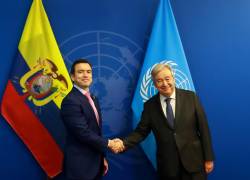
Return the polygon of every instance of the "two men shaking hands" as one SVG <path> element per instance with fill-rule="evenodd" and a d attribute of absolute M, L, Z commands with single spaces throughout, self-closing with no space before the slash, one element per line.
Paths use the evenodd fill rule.
<path fill-rule="evenodd" d="M 113 153 L 119 153 L 135 146 L 141 142 L 148 136 L 150 132 L 153 132 L 156 141 L 157 173 L 160 180 L 170 179 L 179 180 L 206 180 L 208 173 L 212 172 L 214 165 L 214 156 L 209 128 L 205 113 L 197 95 L 194 92 L 177 88 L 175 84 L 174 72 L 172 71 L 171 67 L 165 64 L 159 64 L 155 65 L 151 72 L 151 77 L 155 87 L 158 91 L 158 93 L 145 102 L 141 118 L 135 130 L 125 137 L 121 139 L 117 138 L 110 140 L 102 137 L 101 127 L 102 121 L 98 99 L 90 95 L 89 87 L 92 83 L 92 66 L 86 59 L 79 59 L 73 63 L 70 73 L 74 86 L 62 102 L 61 113 L 63 121 L 67 130 L 67 134 L 64 157 L 64 171 L 68 179 L 99 179 L 108 172 L 108 163 L 105 157 L 105 153 L 108 147 Z"/>

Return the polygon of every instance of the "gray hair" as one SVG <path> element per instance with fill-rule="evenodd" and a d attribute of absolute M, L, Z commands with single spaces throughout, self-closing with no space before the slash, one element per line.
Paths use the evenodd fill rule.
<path fill-rule="evenodd" d="M 151 75 L 153 82 L 155 80 L 155 76 L 163 69 L 166 68 L 170 71 L 172 76 L 174 77 L 173 72 L 170 66 L 166 64 L 159 64 L 155 65 L 156 66 L 152 69 L 151 73 Z"/>

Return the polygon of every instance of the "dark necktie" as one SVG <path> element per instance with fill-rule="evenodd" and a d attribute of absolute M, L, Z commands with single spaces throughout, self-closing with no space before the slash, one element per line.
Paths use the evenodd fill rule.
<path fill-rule="evenodd" d="M 166 106 L 167 104 L 166 108 L 167 120 L 169 124 L 173 129 L 174 127 L 174 116 L 172 107 L 170 103 L 171 99 L 172 98 L 168 98 L 164 101 L 166 101 Z"/>

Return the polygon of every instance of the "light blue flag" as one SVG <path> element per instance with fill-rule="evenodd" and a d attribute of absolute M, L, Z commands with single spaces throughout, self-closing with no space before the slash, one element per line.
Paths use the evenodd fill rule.
<path fill-rule="evenodd" d="M 140 119 L 141 113 L 143 109 L 143 103 L 158 92 L 155 88 L 151 79 L 151 72 L 154 66 L 158 63 L 162 63 L 170 65 L 173 70 L 175 77 L 176 83 L 176 87 L 190 90 L 194 90 L 194 88 L 192 80 L 187 62 L 178 31 L 173 14 L 169 0 L 160 0 L 160 2 L 154 22 L 147 50 L 136 89 L 133 100 L 132 104 L 133 114 L 133 125 L 135 128 Z M 155 168 L 156 166 L 156 144 L 152 132 L 149 137 L 142 143 L 142 147 L 148 157 L 152 163 Z"/>

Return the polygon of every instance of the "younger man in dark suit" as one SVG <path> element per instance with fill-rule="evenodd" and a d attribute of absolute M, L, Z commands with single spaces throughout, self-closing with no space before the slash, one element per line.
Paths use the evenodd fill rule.
<path fill-rule="evenodd" d="M 102 121 L 98 99 L 90 95 L 89 88 L 92 82 L 92 65 L 87 60 L 79 59 L 73 63 L 71 70 L 71 78 L 74 83 L 74 86 L 69 94 L 64 99 L 61 106 L 61 115 L 67 131 L 64 159 L 64 172 L 68 180 L 99 180 L 101 176 L 106 174 L 108 170 L 108 164 L 104 156 L 107 147 L 114 148 L 114 143 L 110 140 L 103 138 L 101 130 L 102 125 Z"/>

